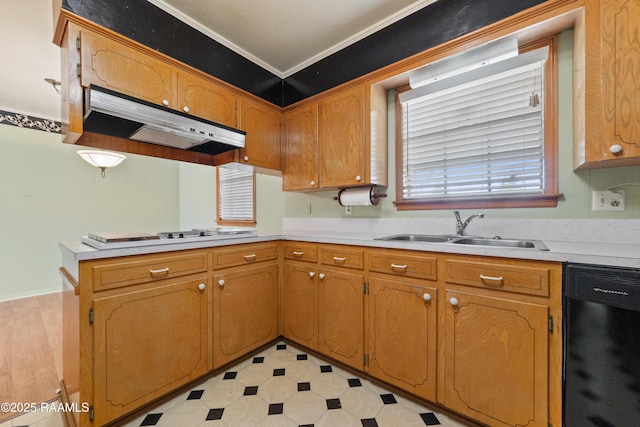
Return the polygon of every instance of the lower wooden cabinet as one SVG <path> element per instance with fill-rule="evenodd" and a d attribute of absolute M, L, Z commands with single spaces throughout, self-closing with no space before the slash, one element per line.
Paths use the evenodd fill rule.
<path fill-rule="evenodd" d="M 364 294 L 363 290 L 364 278 L 362 274 L 358 274 L 326 269 L 320 269 L 318 274 L 319 280 L 319 351 L 324 354 L 341 362 L 358 369 L 363 369 L 364 341 Z"/>
<path fill-rule="evenodd" d="M 93 425 L 103 425 L 205 374 L 207 370 L 207 276 L 199 278 L 160 284 L 155 287 L 95 298 L 93 305 L 93 345 L 94 375 L 93 398 L 94 416 Z M 82 425 L 88 425 L 85 420 L 81 420 Z"/>
<path fill-rule="evenodd" d="M 369 281 L 369 288 L 367 298 L 367 335 L 368 339 L 367 360 L 367 371 L 371 375 L 426 399 L 434 401 L 436 397 L 437 303 L 437 289 L 402 280 L 371 277 Z"/>
<path fill-rule="evenodd" d="M 283 288 L 283 325 L 284 335 L 290 340 L 305 346 L 313 350 L 318 350 L 318 278 L 317 269 L 311 264 L 286 262 L 284 267 Z"/>
<path fill-rule="evenodd" d="M 441 403 L 453 410 L 491 426 L 515 426 L 548 427 L 548 392 L 549 388 L 548 353 L 548 307 L 541 305 L 509 299 L 464 292 L 447 290 L 444 305 L 444 355 L 441 368 L 443 372 Z"/>
<path fill-rule="evenodd" d="M 217 368 L 236 359 L 277 338 L 278 301 L 277 297 L 278 285 L 278 268 L 277 263 L 270 263 L 257 266 L 218 272 L 213 275 L 213 367 Z"/>

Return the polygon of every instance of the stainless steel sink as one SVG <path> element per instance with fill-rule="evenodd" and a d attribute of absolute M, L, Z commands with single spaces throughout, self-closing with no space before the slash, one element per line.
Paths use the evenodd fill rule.
<path fill-rule="evenodd" d="M 497 237 L 491 238 L 458 236 L 454 234 L 431 235 L 413 234 L 400 234 L 377 238 L 374 240 L 395 241 L 417 242 L 440 243 L 447 243 L 489 247 L 508 248 L 518 248 L 540 250 L 545 251 L 549 250 L 544 243 L 536 240 L 504 238 Z"/>
<path fill-rule="evenodd" d="M 384 236 L 386 237 L 377 238 L 374 240 L 397 241 L 405 241 L 428 242 L 448 242 L 457 237 L 456 235 L 432 235 L 410 234 L 398 234 L 400 235 Z"/>
<path fill-rule="evenodd" d="M 470 238 L 460 237 L 460 238 L 453 240 L 452 243 L 459 244 L 473 245 L 498 247 L 517 248 L 525 248 L 541 250 L 550 250 L 542 242 L 535 240 L 509 239 L 495 238 Z"/>

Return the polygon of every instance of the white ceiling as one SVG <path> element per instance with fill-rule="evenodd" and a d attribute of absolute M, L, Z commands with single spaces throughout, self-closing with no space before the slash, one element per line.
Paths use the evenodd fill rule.
<path fill-rule="evenodd" d="M 147 0 L 210 37 L 278 76 L 284 78 L 436 1 L 430 0 L 240 0 Z"/>

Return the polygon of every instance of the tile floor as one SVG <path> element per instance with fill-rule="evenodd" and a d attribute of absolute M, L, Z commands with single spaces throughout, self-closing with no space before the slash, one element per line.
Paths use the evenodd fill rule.
<path fill-rule="evenodd" d="M 443 415 L 393 393 L 367 380 L 354 375 L 287 343 L 279 342 L 258 355 L 196 385 L 174 398 L 141 414 L 122 426 L 129 427 L 147 426 L 170 427 L 210 426 L 233 427 L 248 426 L 271 427 L 376 427 L 421 427 L 428 426 L 459 427 L 466 426 Z M 39 427 L 57 427 L 63 424 L 45 420 L 31 424 L 27 418 L 22 423 L 19 417 L 12 420 L 13 424 L 0 424 L 0 427 L 30 426 Z"/>

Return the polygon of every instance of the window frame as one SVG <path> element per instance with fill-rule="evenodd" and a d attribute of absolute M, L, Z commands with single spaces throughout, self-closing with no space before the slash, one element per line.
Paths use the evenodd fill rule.
<path fill-rule="evenodd" d="M 564 195 L 558 192 L 558 130 L 557 87 L 558 83 L 557 50 L 557 37 L 553 36 L 519 46 L 519 54 L 546 46 L 549 46 L 549 54 L 544 68 L 545 80 L 544 97 L 545 101 L 543 113 L 544 117 L 543 168 L 544 189 L 542 194 L 521 194 L 492 196 L 488 195 L 404 200 L 403 195 L 403 146 L 404 142 L 403 138 L 402 107 L 399 101 L 399 94 L 410 89 L 409 84 L 396 88 L 395 105 L 396 130 L 395 128 L 396 194 L 395 206 L 397 210 L 427 210 L 450 209 L 485 208 L 515 208 L 556 207 L 558 199 Z"/>
<path fill-rule="evenodd" d="M 228 226 L 240 226 L 251 227 L 256 225 L 256 175 L 255 170 L 252 170 L 252 195 L 253 217 L 249 220 L 229 220 L 221 218 L 220 175 L 220 167 L 216 167 L 216 221 L 217 225 Z"/>

